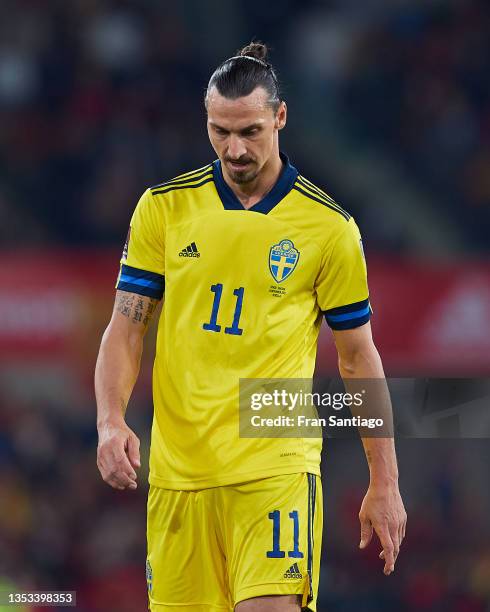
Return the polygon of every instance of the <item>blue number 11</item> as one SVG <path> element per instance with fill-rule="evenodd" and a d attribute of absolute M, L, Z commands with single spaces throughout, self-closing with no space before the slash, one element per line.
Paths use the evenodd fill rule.
<path fill-rule="evenodd" d="M 266 553 L 267 558 L 284 558 L 287 554 L 280 549 L 280 530 L 281 514 L 279 510 L 275 510 L 274 512 L 269 513 L 268 517 L 273 523 L 273 545 L 272 550 Z M 293 550 L 288 552 L 288 558 L 303 558 L 304 554 L 299 549 L 299 518 L 298 511 L 296 510 L 289 513 L 289 517 L 293 522 Z"/>
<path fill-rule="evenodd" d="M 212 310 L 210 320 L 209 322 L 202 325 L 203 329 L 209 331 L 220 332 L 222 326 L 217 323 L 218 313 L 220 303 L 223 290 L 223 284 L 219 283 L 211 285 L 211 290 L 214 294 Z M 244 287 L 239 287 L 241 288 L 235 289 L 233 293 L 237 298 L 232 325 L 229 327 L 225 327 L 225 333 L 233 335 L 240 335 L 243 333 L 243 329 L 239 328 L 239 322 L 241 314 L 244 292 Z"/>

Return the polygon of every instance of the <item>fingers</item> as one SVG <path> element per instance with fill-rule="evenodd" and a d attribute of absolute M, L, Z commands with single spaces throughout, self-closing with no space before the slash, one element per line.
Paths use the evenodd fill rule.
<path fill-rule="evenodd" d="M 137 483 L 125 474 L 115 473 L 109 473 L 108 477 L 103 479 L 114 488 L 120 490 L 130 489 L 133 490 L 137 488 Z"/>
<path fill-rule="evenodd" d="M 107 483 L 114 488 L 120 490 L 137 488 L 136 480 L 137 476 L 126 454 L 122 441 L 112 440 L 110 443 L 102 445 L 99 449 L 97 463 L 103 479 Z"/>
<path fill-rule="evenodd" d="M 386 550 L 385 545 L 380 537 L 383 548 L 379 555 L 379 559 L 385 560 L 384 574 L 388 575 L 394 570 L 394 566 L 397 560 L 402 542 L 405 536 L 406 530 L 406 525 L 407 519 L 406 512 L 398 523 L 394 523 L 390 528 L 386 526 L 379 529 L 379 532 L 384 534 L 384 542 L 389 544 Z M 393 555 L 393 562 L 391 565 L 391 558 L 388 554 L 392 545 Z M 391 546 L 390 546 L 389 540 L 391 540 Z"/>
<path fill-rule="evenodd" d="M 399 545 L 400 547 L 405 537 L 406 532 L 407 518 L 407 514 L 403 506 L 403 504 L 401 510 L 400 515 L 401 515 L 398 522 L 398 535 Z"/>
<path fill-rule="evenodd" d="M 395 524 L 390 526 L 390 532 L 391 540 L 393 544 L 393 556 L 394 558 L 393 563 L 393 567 L 391 571 L 394 571 L 394 566 L 396 562 L 397 558 L 399 554 L 400 548 L 399 525 Z"/>
<path fill-rule="evenodd" d="M 376 529 L 377 534 L 383 547 L 382 558 L 380 553 L 380 558 L 384 559 L 385 563 L 383 571 L 385 575 L 388 575 L 394 571 L 394 566 L 396 557 L 395 554 L 395 550 L 397 555 L 399 550 L 398 539 L 396 537 L 396 543 L 394 543 L 388 527 L 385 525 Z"/>
<path fill-rule="evenodd" d="M 406 531 L 407 516 L 397 487 L 395 490 L 385 490 L 384 488 L 370 487 L 363 501 L 359 515 L 361 523 L 361 541 L 360 548 L 365 548 L 371 539 L 374 528 L 382 546 L 382 550 L 379 555 L 380 559 L 384 560 L 384 575 L 390 575 L 393 571 Z"/>
<path fill-rule="evenodd" d="M 361 537 L 360 541 L 359 548 L 364 549 L 370 542 L 372 538 L 373 530 L 372 524 L 371 524 L 370 520 L 361 515 L 360 517 L 361 529 Z"/>
<path fill-rule="evenodd" d="M 137 436 L 132 434 L 128 437 L 127 444 L 127 454 L 132 467 L 136 469 L 140 467 L 140 442 Z"/>
<path fill-rule="evenodd" d="M 111 465 L 101 465 L 100 469 L 103 480 L 114 488 L 121 490 L 128 488 L 133 489 L 137 489 L 136 477 L 129 474 L 124 470 L 118 467 L 119 463 L 114 463 Z"/>
<path fill-rule="evenodd" d="M 400 522 L 399 526 L 398 527 L 398 537 L 399 545 L 400 547 L 404 538 L 404 522 Z"/>

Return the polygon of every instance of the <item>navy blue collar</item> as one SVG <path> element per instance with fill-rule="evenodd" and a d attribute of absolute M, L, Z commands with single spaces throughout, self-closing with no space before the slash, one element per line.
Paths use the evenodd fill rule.
<path fill-rule="evenodd" d="M 298 172 L 295 167 L 291 165 L 287 156 L 280 151 L 280 156 L 284 165 L 281 173 L 277 181 L 273 187 L 265 197 L 249 209 L 246 209 L 226 182 L 223 176 L 220 160 L 213 161 L 213 176 L 216 187 L 224 208 L 228 210 L 246 210 L 266 214 L 272 210 L 291 190 L 296 180 Z"/>

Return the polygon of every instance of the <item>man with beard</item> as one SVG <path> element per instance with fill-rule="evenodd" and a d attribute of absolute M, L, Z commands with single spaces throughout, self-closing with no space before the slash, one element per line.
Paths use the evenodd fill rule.
<path fill-rule="evenodd" d="M 279 148 L 279 131 L 285 127 L 287 112 L 265 45 L 253 43 L 220 65 L 210 79 L 205 98 L 209 139 L 218 157 L 217 161 L 146 190 L 133 215 L 119 273 L 114 313 L 102 341 L 96 372 L 99 441 L 98 465 L 104 480 L 117 489 L 135 489 L 140 441 L 125 422 L 125 412 L 138 372 L 145 331 L 158 302 L 166 295 L 159 324 L 153 383 L 154 407 L 149 476 L 147 578 L 151 610 L 291 612 L 316 609 L 322 530 L 322 495 L 319 466 L 322 439 L 239 437 L 238 392 L 239 379 L 308 379 L 313 376 L 318 335 L 323 316 L 332 329 L 339 356 L 340 374 L 346 378 L 384 378 L 382 366 L 371 336 L 367 277 L 359 231 L 352 217 L 328 195 L 301 175 Z M 374 527 L 382 543 L 385 574 L 392 573 L 405 528 L 406 516 L 398 489 L 398 477 L 393 438 L 363 438 L 372 478 L 361 509 L 361 548 L 369 543 Z"/>

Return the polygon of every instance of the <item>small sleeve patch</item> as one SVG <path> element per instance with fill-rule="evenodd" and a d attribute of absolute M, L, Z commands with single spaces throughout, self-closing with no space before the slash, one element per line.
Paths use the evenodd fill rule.
<path fill-rule="evenodd" d="M 122 256 L 122 260 L 127 260 L 128 254 L 129 245 L 131 232 L 131 225 L 128 230 L 126 241 L 124 246 Z"/>

